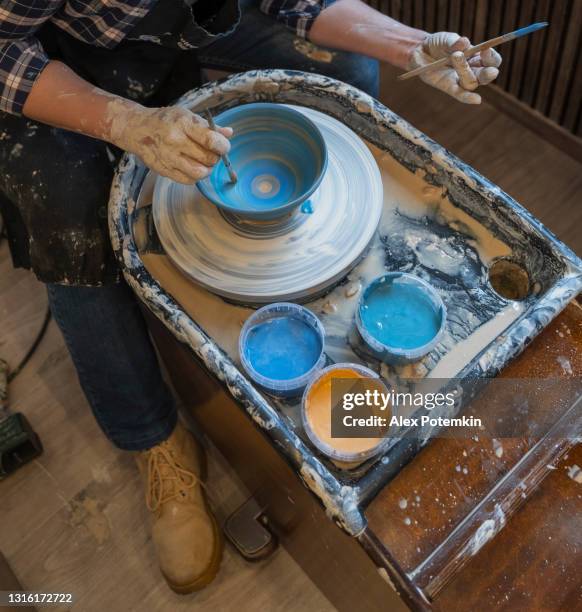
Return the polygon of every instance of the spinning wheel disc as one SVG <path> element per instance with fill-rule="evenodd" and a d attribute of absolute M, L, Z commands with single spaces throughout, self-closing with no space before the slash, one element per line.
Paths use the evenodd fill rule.
<path fill-rule="evenodd" d="M 381 216 L 383 203 L 383 188 L 381 176 L 373 155 L 357 135 L 338 121 L 320 112 L 301 107 L 293 107 L 307 115 L 321 130 L 328 149 L 328 168 L 321 184 L 309 200 L 310 204 L 282 219 L 271 221 L 255 221 L 222 212 L 204 197 L 195 186 L 182 185 L 162 177 L 156 179 L 153 207 L 155 225 L 164 249 L 174 264 L 195 281 L 211 291 L 236 302 L 254 304 L 291 300 L 304 300 L 329 288 L 344 276 L 359 260 L 375 233 Z"/>

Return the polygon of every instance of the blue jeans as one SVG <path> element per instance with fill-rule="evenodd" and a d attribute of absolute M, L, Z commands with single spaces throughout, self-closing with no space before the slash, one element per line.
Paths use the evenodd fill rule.
<path fill-rule="evenodd" d="M 167 438 L 177 423 L 177 412 L 172 396 L 161 375 L 158 361 L 135 297 L 127 285 L 123 283 L 101 287 L 82 287 L 53 284 L 47 284 L 50 306 L 54 317 L 63 334 L 77 371 L 83 389 L 98 423 L 105 434 L 117 447 L 127 450 L 142 450 L 154 446 Z M 243 4 L 243 18 L 235 33 L 201 50 L 199 57 L 201 64 L 208 67 L 239 71 L 257 68 L 283 68 L 322 73 L 354 85 L 374 96 L 378 93 L 378 66 L 376 61 L 355 54 L 317 50 L 269 17 L 259 12 L 255 2 L 248 1 Z"/>
<path fill-rule="evenodd" d="M 126 283 L 99 287 L 80 287 L 52 284 L 47 285 L 50 308 L 56 322 L 61 330 L 77 371 L 82 388 L 97 421 L 106 436 L 118 447 L 125 450 L 141 450 L 154 446 L 168 437 L 176 425 L 177 413 L 173 397 L 162 377 L 158 361 L 135 296 Z"/>
<path fill-rule="evenodd" d="M 278 23 L 271 17 L 263 13 L 257 8 L 258 0 L 242 0 L 240 4 L 242 11 L 241 22 L 233 34 L 201 49 L 198 56 L 202 66 L 237 72 L 258 69 L 277 68 L 297 70 L 322 74 L 348 83 L 364 91 L 377 99 L 379 91 L 379 68 L 377 60 L 353 53 L 320 49 L 308 42 L 299 38 L 290 30 Z"/>

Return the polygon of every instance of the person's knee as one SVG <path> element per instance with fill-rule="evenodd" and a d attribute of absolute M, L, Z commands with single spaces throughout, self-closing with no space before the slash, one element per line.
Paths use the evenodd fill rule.
<path fill-rule="evenodd" d="M 334 58 L 334 63 L 336 63 L 338 68 L 338 74 L 337 78 L 363 91 L 376 99 L 379 94 L 379 65 L 378 61 L 361 55 L 341 53 Z"/>

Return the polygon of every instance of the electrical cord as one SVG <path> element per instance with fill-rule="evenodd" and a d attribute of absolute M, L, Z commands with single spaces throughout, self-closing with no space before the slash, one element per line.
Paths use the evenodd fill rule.
<path fill-rule="evenodd" d="M 51 314 L 50 307 L 47 307 L 42 325 L 33 343 L 21 361 L 15 369 L 10 371 L 8 375 L 8 383 L 12 382 L 20 373 L 24 368 L 36 351 L 44 337 L 51 319 Z M 0 245 L 3 240 L 7 238 L 4 221 L 0 215 Z"/>
<path fill-rule="evenodd" d="M 8 377 L 8 383 L 12 382 L 20 373 L 34 354 L 44 337 L 51 319 L 51 312 L 49 307 L 47 307 L 42 325 L 33 343 L 17 367 L 9 372 Z"/>

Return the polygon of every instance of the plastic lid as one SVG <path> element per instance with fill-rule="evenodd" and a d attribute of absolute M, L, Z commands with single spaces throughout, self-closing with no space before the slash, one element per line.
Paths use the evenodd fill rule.
<path fill-rule="evenodd" d="M 292 392 L 300 392 L 317 372 L 323 367 L 326 359 L 324 350 L 325 338 L 325 330 L 316 315 L 306 308 L 297 304 L 281 302 L 268 305 L 261 308 L 251 315 L 244 324 L 239 337 L 239 353 L 242 364 L 245 370 L 254 381 L 264 388 L 278 394 L 284 394 Z M 283 380 L 270 378 L 263 375 L 255 369 L 246 354 L 246 345 L 249 334 L 254 327 L 266 321 L 283 317 L 296 318 L 305 323 L 317 333 L 321 343 L 321 351 L 314 365 L 306 372 L 300 376 Z"/>
<path fill-rule="evenodd" d="M 433 350 L 440 340 L 444 332 L 446 325 L 447 313 L 445 305 L 442 299 L 435 289 L 427 282 L 411 274 L 398 272 L 391 272 L 378 277 L 369 283 L 362 292 L 356 312 L 356 326 L 361 336 L 371 349 L 378 353 L 384 353 L 409 360 L 419 359 Z M 441 316 L 441 324 L 433 338 L 423 345 L 408 349 L 387 345 L 381 342 L 370 333 L 363 322 L 361 316 L 361 310 L 368 295 L 379 284 L 401 279 L 421 290 L 429 299 Z"/>

